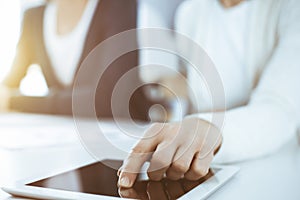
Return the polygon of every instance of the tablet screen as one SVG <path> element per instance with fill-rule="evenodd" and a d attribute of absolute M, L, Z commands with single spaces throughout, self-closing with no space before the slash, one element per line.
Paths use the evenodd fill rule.
<path fill-rule="evenodd" d="M 26 185 L 70 191 L 102 195 L 140 199 L 176 199 L 183 195 L 214 175 L 213 174 L 212 170 L 203 178 L 197 181 L 190 181 L 183 179 L 176 181 L 172 181 L 165 178 L 158 182 L 147 180 L 137 180 L 132 189 L 118 189 L 117 184 L 118 178 L 116 169 L 122 165 L 122 161 L 112 160 L 105 160 L 67 172 L 52 177 L 28 184 Z M 113 165 L 115 169 L 108 167 Z"/>

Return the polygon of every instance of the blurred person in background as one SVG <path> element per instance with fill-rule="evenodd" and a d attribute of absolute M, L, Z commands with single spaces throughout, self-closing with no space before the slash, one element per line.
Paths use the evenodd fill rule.
<path fill-rule="evenodd" d="M 300 2 L 296 0 L 187 0 L 178 7 L 175 22 L 175 30 L 188 37 L 201 46 L 212 60 L 221 77 L 224 86 L 226 111 L 221 105 L 212 107 L 208 88 L 202 87 L 205 83 L 190 66 L 186 66 L 186 76 L 196 98 L 191 100 L 191 104 L 195 109 L 199 104 L 200 109 L 194 110 L 180 121 L 162 124 L 157 122 L 147 130 L 145 134 L 146 139 L 140 140 L 119 170 L 119 185 L 123 188 L 129 188 L 133 185 L 142 166 L 147 161 L 151 162 L 147 173 L 152 180 L 161 180 L 165 175 L 172 180 L 177 180 L 184 177 L 191 180 L 196 180 L 206 175 L 213 160 L 217 163 L 229 163 L 258 158 L 275 152 L 292 140 L 296 140 L 296 134 L 299 128 L 300 110 L 300 68 L 299 64 L 300 40 Z M 211 122 L 211 114 L 221 115 L 226 112 L 224 127 Z M 178 49 L 193 54 L 193 49 L 178 42 Z M 127 191 L 126 194 L 135 194 Z M 163 82 L 163 77 L 159 80 Z"/>
<path fill-rule="evenodd" d="M 20 39 L 17 48 L 17 52 L 11 69 L 0 89 L 8 97 L 6 101 L 2 99 L 2 107 L 7 106 L 13 110 L 51 114 L 59 114 L 68 115 L 72 114 L 72 91 L 75 78 L 81 64 L 87 56 L 96 46 L 109 37 L 129 29 L 136 28 L 136 22 L 137 2 L 134 0 L 62 0 L 48 0 L 45 5 L 28 9 L 24 14 Z M 138 59 L 137 52 L 131 52 L 113 62 L 105 72 L 98 85 L 95 101 L 97 116 L 106 117 L 112 117 L 111 104 L 111 97 L 114 86 L 119 78 L 125 73 L 133 67 L 137 65 Z M 39 64 L 49 89 L 49 95 L 41 97 L 23 96 L 19 91 L 20 83 L 25 76 L 30 65 L 35 64 Z M 146 120 L 148 116 L 144 105 L 145 103 L 143 91 L 137 91 L 131 101 L 130 111 L 132 116 L 137 119 Z M 84 96 L 92 83 L 88 76 L 82 86 L 82 96 Z M 87 116 L 91 113 L 85 113 L 83 108 L 82 115 Z M 140 80 L 136 79 L 131 81 L 137 82 Z"/>

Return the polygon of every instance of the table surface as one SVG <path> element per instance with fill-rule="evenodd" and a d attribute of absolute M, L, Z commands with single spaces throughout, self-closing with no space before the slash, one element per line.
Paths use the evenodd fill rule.
<path fill-rule="evenodd" d="M 217 199 L 227 200 L 238 199 L 278 199 L 300 200 L 300 147 L 296 140 L 291 142 L 275 154 L 267 157 L 235 164 L 241 168 L 237 175 L 215 193 L 208 198 L 212 200 Z M 26 178 L 49 173 L 53 174 L 78 167 L 89 163 L 95 161 L 94 157 L 83 147 L 80 142 L 74 142 L 74 144 L 61 145 L 37 146 L 28 147 L 21 149 L 12 149 L 0 148 L 0 156 L 1 160 L 0 169 L 0 187 L 7 186 L 14 186 L 16 181 L 22 180 Z M 0 200 L 9 199 L 20 199 L 11 196 L 0 190 Z M 45 118 L 43 123 L 52 121 L 58 119 L 50 116 Z M 72 120 L 66 119 L 59 119 L 64 123 L 72 123 Z M 0 140 L 1 136 L 2 123 L 0 121 Z M 26 114 L 22 117 L 26 118 Z M 7 126 L 5 130 L 8 131 Z"/>

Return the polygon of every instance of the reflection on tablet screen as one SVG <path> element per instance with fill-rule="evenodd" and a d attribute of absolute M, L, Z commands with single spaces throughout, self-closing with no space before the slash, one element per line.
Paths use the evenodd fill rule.
<path fill-rule="evenodd" d="M 118 178 L 116 169 L 122 165 L 122 161 L 110 160 L 106 160 L 101 162 L 96 163 L 58 175 L 52 177 L 28 184 L 30 186 L 34 186 L 78 192 L 100 195 L 104 195 L 140 199 L 176 199 L 183 195 L 208 179 L 213 176 L 213 172 L 210 170 L 209 174 L 197 181 L 190 181 L 183 179 L 176 181 L 167 180 L 166 178 L 158 182 L 146 180 L 140 180 L 136 182 L 133 188 L 129 189 L 118 189 L 117 184 Z M 115 170 L 111 168 L 107 166 L 114 166 Z"/>

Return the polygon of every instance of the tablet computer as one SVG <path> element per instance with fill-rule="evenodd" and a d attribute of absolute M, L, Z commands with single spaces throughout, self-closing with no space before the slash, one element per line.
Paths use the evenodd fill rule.
<path fill-rule="evenodd" d="M 198 199 L 197 200 L 206 198 L 230 179 L 233 175 L 237 173 L 238 168 L 230 166 L 218 166 L 212 167 L 206 176 L 197 181 L 190 181 L 183 179 L 176 181 L 172 181 L 166 178 L 165 178 L 158 182 L 152 181 L 149 180 L 146 174 L 140 174 L 138 179 L 132 188 L 126 189 L 118 188 L 117 183 L 118 179 L 117 174 L 117 169 L 122 165 L 122 161 L 116 160 L 103 160 L 103 161 L 93 163 L 59 174 L 53 176 L 34 178 L 21 182 L 14 188 L 3 188 L 3 190 L 13 195 L 41 199 L 87 199 L 91 200 L 95 199 L 119 199 L 119 198 L 134 199 Z"/>

